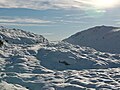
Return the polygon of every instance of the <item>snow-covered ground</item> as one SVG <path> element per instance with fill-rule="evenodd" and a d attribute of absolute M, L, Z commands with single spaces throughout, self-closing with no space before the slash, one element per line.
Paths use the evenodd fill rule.
<path fill-rule="evenodd" d="M 105 52 L 118 53 L 120 53 L 120 41 L 119 43 L 120 39 L 120 27 L 104 26 L 97 26 L 83 31 L 81 32 L 79 32 L 64 40 L 65 41 L 66 41 L 73 44 L 82 46 L 86 46 L 94 48 L 97 50 Z"/>
<path fill-rule="evenodd" d="M 31 43 L 13 43 L 5 42 L 3 38 L 4 44 L 0 49 L 0 90 L 120 90 L 120 54 L 118 54 L 104 53 L 88 47 L 81 47 L 77 45 L 73 45 L 68 43 L 63 42 L 53 43 L 36 43 L 36 42 L 29 44 Z M 12 41 L 13 40 L 8 38 L 11 38 L 7 36 L 8 39 Z M 26 38 L 30 38 L 27 35 Z M 16 37 L 18 37 L 17 34 Z"/>

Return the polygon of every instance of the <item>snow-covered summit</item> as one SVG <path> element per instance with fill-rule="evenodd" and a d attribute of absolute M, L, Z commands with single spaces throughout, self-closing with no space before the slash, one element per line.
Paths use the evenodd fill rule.
<path fill-rule="evenodd" d="M 12 29 L 9 29 L 2 26 L 0 26 L 0 36 L 1 38 L 0 39 L 2 39 L 7 42 L 9 43 L 18 44 L 28 44 L 43 43 L 48 43 L 48 40 L 41 35 L 39 35 L 32 33 L 24 31 L 19 29 L 14 29 L 16 28 Z"/>
<path fill-rule="evenodd" d="M 64 40 L 62 41 L 66 41 L 70 43 L 82 46 L 85 46 L 95 48 L 97 50 L 105 52 L 116 53 L 120 53 L 120 41 L 119 43 L 120 39 L 120 29 L 119 27 L 105 26 L 97 26 L 92 28 L 91 28 L 84 31 L 79 32 Z"/>

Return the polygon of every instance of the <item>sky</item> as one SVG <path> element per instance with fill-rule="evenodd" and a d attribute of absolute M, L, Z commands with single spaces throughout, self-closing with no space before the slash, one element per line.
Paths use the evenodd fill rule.
<path fill-rule="evenodd" d="M 120 0 L 0 0 L 0 26 L 4 26 L 8 28 L 16 28 L 39 34 L 45 36 L 48 40 L 52 41 L 56 41 L 64 39 L 70 36 L 71 35 L 86 29 L 96 26 L 106 25 L 109 26 L 115 26 L 119 27 L 120 25 Z"/>

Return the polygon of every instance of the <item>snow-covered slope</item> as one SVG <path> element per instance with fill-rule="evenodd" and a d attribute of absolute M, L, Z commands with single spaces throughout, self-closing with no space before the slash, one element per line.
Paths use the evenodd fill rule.
<path fill-rule="evenodd" d="M 120 88 L 120 59 L 120 55 L 118 54 L 103 53 L 90 48 L 73 45 L 66 43 L 62 42 L 57 44 L 42 45 L 44 44 L 28 45 L 22 45 L 8 44 L 0 49 L 0 82 L 1 80 L 0 85 L 1 90 L 5 90 L 3 89 L 10 90 L 10 89 L 7 88 L 11 88 L 11 90 L 21 90 L 27 90 L 25 89 L 32 90 L 87 90 L 85 89 L 93 90 L 97 89 L 98 90 L 105 89 L 115 90 L 119 90 Z"/>
<path fill-rule="evenodd" d="M 1 38 L 7 42 L 9 43 L 18 44 L 28 44 L 43 43 L 48 43 L 48 40 L 43 37 L 42 35 L 38 35 L 33 33 L 28 32 L 18 29 L 9 29 L 2 26 L 0 28 L 0 38 Z"/>
<path fill-rule="evenodd" d="M 96 49 L 97 50 L 105 52 L 116 53 L 120 53 L 120 41 L 119 43 L 120 39 L 120 29 L 119 27 L 105 26 L 96 26 L 98 27 L 94 27 L 84 31 L 80 32 L 79 32 L 64 40 L 65 41 L 66 41 L 73 44 L 83 46 L 91 47 Z"/>
<path fill-rule="evenodd" d="M 93 49 L 85 47 L 82 47 L 74 45 L 67 43 L 62 42 L 54 45 L 49 45 L 46 47 L 39 49 L 37 54 L 36 57 L 41 61 L 41 65 L 46 67 L 50 69 L 64 70 L 69 69 L 76 70 L 87 69 L 108 68 L 112 67 L 112 68 L 116 67 L 120 67 L 120 56 L 118 55 L 106 53 L 102 53 Z"/>
<path fill-rule="evenodd" d="M 81 47 L 77 45 L 73 45 L 68 43 L 62 42 L 54 43 L 50 43 L 44 44 L 46 43 L 23 44 L 7 43 L 7 42 L 1 47 L 0 48 L 0 90 L 119 90 L 120 88 L 120 54 L 116 54 L 104 53 L 91 48 L 85 47 Z"/>

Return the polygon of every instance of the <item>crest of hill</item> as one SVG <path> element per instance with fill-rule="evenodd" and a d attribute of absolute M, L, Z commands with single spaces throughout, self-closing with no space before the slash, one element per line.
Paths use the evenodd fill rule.
<path fill-rule="evenodd" d="M 41 35 L 39 35 L 32 33 L 24 31 L 19 29 L 14 29 L 16 28 L 12 29 L 9 29 L 2 26 L 0 28 L 0 36 L 1 40 L 3 40 L 9 43 L 16 44 L 28 44 L 43 43 L 48 43 L 48 40 Z"/>
<path fill-rule="evenodd" d="M 119 43 L 120 39 L 120 29 L 119 27 L 105 26 L 97 26 L 92 28 L 91 28 L 77 33 L 73 35 L 68 38 L 63 40 L 64 41 L 77 45 L 91 47 L 97 50 L 104 52 L 116 53 L 120 53 L 120 41 Z"/>

